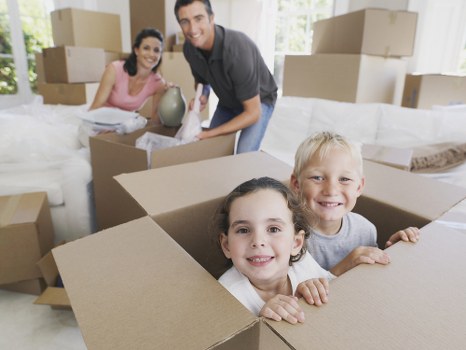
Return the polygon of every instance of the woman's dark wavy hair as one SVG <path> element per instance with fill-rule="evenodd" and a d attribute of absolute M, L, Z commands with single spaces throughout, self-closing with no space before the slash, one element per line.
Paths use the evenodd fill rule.
<path fill-rule="evenodd" d="M 288 187 L 278 180 L 268 177 L 262 177 L 249 180 L 241 184 L 228 194 L 223 201 L 218 207 L 210 223 L 209 230 L 217 246 L 221 249 L 220 244 L 220 233 L 228 234 L 230 222 L 230 211 L 232 203 L 237 199 L 251 193 L 264 189 L 271 189 L 280 193 L 286 201 L 288 207 L 292 213 L 292 220 L 294 225 L 294 229 L 296 233 L 302 230 L 305 232 L 305 240 L 310 236 L 310 226 L 308 222 L 310 213 L 305 204 L 298 198 L 294 194 Z M 307 250 L 307 246 L 305 242 L 298 254 L 290 257 L 290 266 L 295 262 L 300 260 Z M 231 266 L 231 259 L 228 264 Z"/>
<path fill-rule="evenodd" d="M 202 2 L 204 4 L 206 11 L 209 16 L 213 16 L 213 12 L 211 4 L 209 0 L 177 0 L 174 7 L 174 11 L 177 21 L 179 22 L 178 12 L 180 8 L 191 4 L 196 1 Z"/>
<path fill-rule="evenodd" d="M 163 34 L 158 30 L 154 28 L 145 28 L 137 34 L 132 47 L 132 51 L 128 58 L 125 61 L 124 66 L 124 70 L 131 76 L 136 75 L 137 71 L 137 57 L 135 52 L 135 48 L 139 48 L 143 40 L 148 37 L 153 37 L 160 40 L 162 51 L 164 44 Z M 160 57 L 159 62 L 153 67 L 152 72 L 156 73 L 162 61 L 162 57 Z"/>

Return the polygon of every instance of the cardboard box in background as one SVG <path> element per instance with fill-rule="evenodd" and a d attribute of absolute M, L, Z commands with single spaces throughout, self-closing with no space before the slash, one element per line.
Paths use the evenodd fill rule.
<path fill-rule="evenodd" d="M 332 348 L 362 349 L 374 343 L 390 350 L 408 344 L 410 348 L 435 349 L 441 346 L 457 348 L 466 342 L 466 336 L 461 327 L 466 320 L 466 309 L 458 306 L 465 297 L 466 282 L 461 278 L 466 262 L 463 258 L 466 236 L 438 225 L 430 224 L 422 229 L 418 244 L 398 243 L 388 249 L 393 261 L 387 266 L 362 264 L 331 282 L 331 299 L 327 305 L 317 308 L 300 301 L 307 321 L 302 325 L 291 325 L 283 321 L 277 322 L 253 316 L 210 275 L 218 270 L 219 262 L 205 256 L 212 239 L 206 231 L 212 208 L 235 186 L 249 178 L 266 175 L 281 179 L 288 179 L 292 167 L 260 151 L 117 176 L 117 180 L 136 197 L 152 218 L 144 217 L 87 237 L 52 250 L 65 283 L 88 349 L 130 349 L 136 341 L 142 348 L 187 349 L 309 349 L 309 345 Z M 466 196 L 465 189 L 428 179 L 417 184 L 415 180 L 421 176 L 371 162 L 364 162 L 372 187 L 367 189 L 373 201 L 375 215 L 402 225 L 418 216 L 428 223 L 429 218 L 447 210 L 458 198 Z M 358 331 L 346 333 L 349 318 Z M 445 326 L 448 321 L 448 337 L 435 331 Z M 438 275 L 449 288 L 438 288 Z M 328 331 L 329 327 L 345 337 L 336 337 Z M 194 250 L 196 245 L 203 248 L 203 254 Z M 390 323 L 380 322 L 381 313 Z M 155 199 L 164 196 L 165 202 Z M 445 251 L 452 252 L 445 259 Z M 438 303 L 439 292 L 443 303 Z M 231 171 L 240 168 L 246 172 Z M 440 199 L 433 204 L 431 198 Z"/>
<path fill-rule="evenodd" d="M 321 53 L 366 54 L 387 57 L 413 56 L 417 19 L 417 13 L 405 11 L 394 11 L 383 9 L 370 8 L 337 16 L 314 22 L 313 27 L 312 50 L 312 54 Z"/>
<path fill-rule="evenodd" d="M 39 295 L 43 292 L 46 287 L 45 281 L 41 278 L 36 278 L 32 279 L 23 281 L 0 285 L 0 289 L 2 289 L 14 292 L 35 295 Z"/>
<path fill-rule="evenodd" d="M 44 104 L 52 104 L 79 105 L 92 103 L 99 86 L 98 82 L 94 83 L 48 83 L 38 84 L 38 93 L 43 96 Z"/>
<path fill-rule="evenodd" d="M 96 48 L 69 46 L 60 46 L 60 47 L 43 48 L 43 58 L 46 81 L 48 83 L 64 83 L 99 82 L 105 69 L 105 51 L 100 48 Z"/>
<path fill-rule="evenodd" d="M 51 218 L 50 209 L 48 205 L 47 194 L 44 192 L 35 192 L 8 196 L 0 196 L 0 285 L 37 279 L 43 276 L 42 275 L 36 264 L 38 260 L 53 248 L 54 234 Z"/>
<path fill-rule="evenodd" d="M 396 58 L 385 58 L 376 56 L 343 54 L 315 54 L 311 55 L 285 55 L 283 83 L 283 96 L 296 96 L 320 98 L 344 102 L 361 103 L 384 103 L 400 105 L 402 97 L 406 70 L 406 61 Z"/>
<path fill-rule="evenodd" d="M 36 65 L 37 83 L 44 83 L 46 82 L 45 77 L 45 72 L 43 59 L 42 52 L 36 52 L 34 53 Z"/>
<path fill-rule="evenodd" d="M 162 63 L 159 71 L 167 82 L 171 82 L 180 87 L 187 104 L 195 97 L 195 84 L 188 61 L 187 63 L 182 52 L 164 52 L 162 56 Z M 149 98 L 139 112 L 139 113 L 149 119 L 152 106 L 152 99 Z M 201 112 L 201 119 L 205 120 L 209 118 L 209 109 L 208 106 Z M 213 95 L 213 90 L 210 94 Z"/>
<path fill-rule="evenodd" d="M 403 93 L 402 106 L 406 107 L 424 109 L 430 109 L 435 105 L 443 105 L 466 104 L 466 76 L 438 74 L 407 74 Z"/>
<path fill-rule="evenodd" d="M 133 41 L 138 33 L 143 29 L 147 27 L 152 27 L 160 30 L 164 37 L 164 51 L 172 51 L 172 46 L 176 43 L 176 33 L 181 31 L 174 14 L 174 10 L 175 0 L 160 0 L 156 1 L 150 0 L 129 0 L 130 17 L 131 37 Z"/>
<path fill-rule="evenodd" d="M 120 224 L 145 215 L 145 213 L 139 206 L 116 182 L 112 177 L 124 173 L 130 173 L 149 169 L 147 151 L 135 147 L 136 140 L 147 132 L 151 132 L 167 136 L 174 136 L 178 128 L 168 128 L 161 126 L 154 126 L 138 130 L 130 134 L 120 135 L 113 133 L 102 134 L 89 138 L 90 148 L 97 222 L 97 226 L 100 230 Z M 151 168 L 156 168 L 230 155 L 234 153 L 235 141 L 235 134 L 231 134 L 173 147 L 153 151 L 150 157 Z"/>
<path fill-rule="evenodd" d="M 51 251 L 43 257 L 37 263 L 47 287 L 34 302 L 34 304 L 45 305 L 50 305 L 54 309 L 67 309 L 71 310 L 71 305 L 65 289 L 63 286 L 58 286 L 59 272 L 55 260 Z"/>
<path fill-rule="evenodd" d="M 66 46 L 64 45 L 83 47 L 101 48 L 105 50 L 120 52 L 122 51 L 122 40 L 120 18 L 119 14 L 114 14 L 73 8 L 57 9 L 51 12 L 51 20 L 53 41 L 55 46 Z"/>

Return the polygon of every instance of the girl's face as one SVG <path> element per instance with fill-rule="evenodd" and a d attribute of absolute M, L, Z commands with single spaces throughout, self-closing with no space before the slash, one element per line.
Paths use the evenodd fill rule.
<path fill-rule="evenodd" d="M 364 184 L 364 179 L 359 174 L 357 161 L 346 151 L 336 148 L 332 150 L 321 160 L 317 155 L 311 158 L 301 173 L 298 179 L 292 177 L 291 182 L 295 191 L 301 193 L 305 199 L 308 206 L 319 218 L 315 228 L 323 233 L 330 234 L 334 234 L 338 232 L 340 228 L 343 216 L 354 208 L 358 197 L 361 195 Z"/>
<path fill-rule="evenodd" d="M 232 202 L 229 215 L 230 222 L 227 235 L 221 234 L 221 246 L 226 257 L 231 259 L 235 267 L 248 278 L 256 288 L 269 287 L 287 280 L 290 256 L 298 254 L 304 242 L 304 232 L 295 233 L 291 210 L 287 207 L 286 199 L 279 192 L 269 189 L 262 189 L 236 199 Z"/>
<path fill-rule="evenodd" d="M 140 46 L 135 48 L 135 52 L 137 59 L 138 66 L 151 70 L 156 66 L 160 59 L 162 54 L 162 44 L 160 40 L 154 37 L 147 37 L 142 40 Z"/>

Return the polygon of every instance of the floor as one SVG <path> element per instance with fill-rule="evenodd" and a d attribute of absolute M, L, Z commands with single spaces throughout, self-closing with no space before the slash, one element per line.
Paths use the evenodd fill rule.
<path fill-rule="evenodd" d="M 0 349 L 31 350 L 85 350 L 86 348 L 76 320 L 72 311 L 66 310 L 56 310 L 52 309 L 48 306 L 32 304 L 37 296 L 26 294 L 0 290 Z"/>

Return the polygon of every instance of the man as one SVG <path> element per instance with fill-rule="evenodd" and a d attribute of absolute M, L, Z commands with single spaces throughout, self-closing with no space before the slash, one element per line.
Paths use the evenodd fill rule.
<path fill-rule="evenodd" d="M 234 132 L 241 130 L 236 153 L 240 153 L 258 150 L 274 108 L 277 96 L 277 86 L 256 45 L 245 34 L 225 28 L 214 23 L 214 14 L 209 0 L 177 0 L 175 4 L 175 14 L 186 39 L 183 49 L 185 57 L 189 63 L 196 83 L 200 83 L 211 86 L 218 97 L 219 102 L 210 125 L 210 129 L 203 131 L 198 135 L 198 139 L 203 139 Z M 205 92 L 201 98 L 201 109 L 205 108 L 209 94 Z"/>

